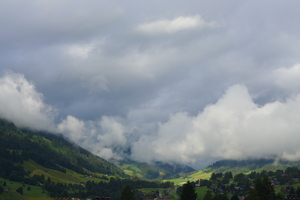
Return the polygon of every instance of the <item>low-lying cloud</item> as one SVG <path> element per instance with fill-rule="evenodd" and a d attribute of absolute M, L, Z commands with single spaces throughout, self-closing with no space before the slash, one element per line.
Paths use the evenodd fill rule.
<path fill-rule="evenodd" d="M 98 121 L 84 121 L 70 115 L 55 125 L 54 120 L 56 111 L 44 102 L 42 96 L 35 88 L 33 84 L 28 82 L 23 75 L 10 72 L 0 79 L 0 86 L 1 98 L 1 117 L 11 120 L 18 126 L 63 133 L 68 138 L 75 143 L 106 159 L 122 159 L 124 149 L 131 148 L 131 159 L 144 162 L 165 161 L 179 163 L 192 164 L 209 159 L 237 159 L 258 158 L 272 156 L 289 160 L 300 160 L 300 149 L 298 143 L 300 139 L 299 131 L 300 109 L 300 94 L 291 96 L 283 101 L 275 101 L 260 105 L 254 102 L 253 98 L 245 85 L 237 84 L 228 88 L 216 103 L 208 105 L 195 116 L 182 112 L 171 114 L 167 121 L 153 124 L 146 134 L 137 134 L 149 125 L 115 117 L 103 116 Z"/>
<path fill-rule="evenodd" d="M 45 104 L 43 100 L 43 95 L 37 91 L 33 84 L 28 82 L 22 74 L 16 74 L 12 72 L 7 72 L 6 75 L 0 78 L 0 117 L 13 121 L 16 125 L 24 127 L 28 127 L 36 129 L 44 129 L 54 131 L 54 126 L 53 121 L 57 113 L 55 109 L 49 105 Z"/>
<path fill-rule="evenodd" d="M 118 120 L 112 117 L 103 116 L 99 121 L 87 121 L 85 122 L 76 118 L 72 116 L 67 116 L 58 126 L 58 131 L 64 134 L 68 138 L 75 143 L 89 150 L 95 154 L 106 159 L 121 159 L 121 152 L 113 150 L 118 149 L 126 148 L 127 141 L 126 136 L 126 127 L 121 124 Z"/>
<path fill-rule="evenodd" d="M 191 116 L 183 112 L 171 115 L 168 121 L 159 125 L 159 129 L 155 137 L 151 136 L 142 136 L 139 141 L 133 143 L 133 152 L 132 156 L 137 159 L 152 160 L 171 160 L 178 162 L 193 163 L 203 157 L 208 157 L 218 159 L 237 159 L 258 158 L 270 156 L 276 156 L 294 160 L 295 158 L 290 155 L 299 151 L 298 142 L 300 138 L 299 134 L 300 128 L 299 122 L 300 116 L 300 94 L 289 98 L 282 102 L 277 101 L 268 103 L 262 106 L 255 104 L 245 85 L 234 85 L 228 89 L 224 95 L 214 104 L 206 106 L 205 109 L 196 116 Z M 152 147 L 147 149 L 148 154 L 140 151 L 141 147 L 149 143 L 150 139 Z"/>

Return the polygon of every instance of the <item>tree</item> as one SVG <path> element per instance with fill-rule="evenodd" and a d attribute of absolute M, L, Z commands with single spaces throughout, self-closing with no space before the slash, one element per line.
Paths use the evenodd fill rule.
<path fill-rule="evenodd" d="M 272 200 L 276 199 L 276 195 L 274 189 L 274 188 L 271 184 L 267 176 L 262 177 L 264 178 L 258 178 L 255 183 L 255 188 L 249 192 L 249 194 L 246 198 L 246 200 Z"/>
<path fill-rule="evenodd" d="M 276 199 L 279 200 L 284 200 L 285 198 L 284 199 L 285 195 L 280 192 L 276 194 Z"/>
<path fill-rule="evenodd" d="M 180 200 L 196 200 L 197 198 L 197 194 L 196 194 L 194 186 L 188 181 L 187 183 L 183 185 L 182 189 L 182 193 L 180 195 Z"/>
<path fill-rule="evenodd" d="M 232 172 L 225 172 L 225 173 L 224 177 L 227 178 L 231 179 L 232 178 L 233 178 Z"/>
<path fill-rule="evenodd" d="M 205 195 L 203 199 L 204 200 L 212 200 L 213 198 L 212 194 L 210 190 L 208 190 Z"/>
<path fill-rule="evenodd" d="M 239 200 L 239 198 L 235 193 L 231 198 L 230 200 Z"/>
<path fill-rule="evenodd" d="M 15 190 L 22 195 L 23 195 L 23 187 L 20 187 Z"/>
<path fill-rule="evenodd" d="M 0 194 L 3 193 L 4 189 L 0 184 Z"/>
<path fill-rule="evenodd" d="M 258 192 L 254 189 L 250 190 L 250 191 L 248 195 L 245 199 L 246 200 L 260 200 L 259 195 L 258 197 Z"/>
<path fill-rule="evenodd" d="M 226 177 L 225 176 L 221 182 L 223 184 L 229 184 L 229 180 L 230 182 L 229 178 Z"/>
<path fill-rule="evenodd" d="M 299 198 L 300 196 L 300 187 L 297 187 L 296 193 L 298 196 Z"/>
<path fill-rule="evenodd" d="M 228 200 L 228 199 L 227 195 L 222 194 L 218 194 L 214 196 L 213 200 Z"/>
<path fill-rule="evenodd" d="M 265 176 L 261 179 L 257 179 L 256 183 L 255 184 L 255 189 L 258 193 L 258 197 L 259 196 L 261 200 L 272 200 L 276 198 L 276 197 L 275 193 L 274 188 L 271 184 L 268 178 L 268 176 Z"/>
<path fill-rule="evenodd" d="M 122 190 L 121 195 L 121 200 L 135 200 L 134 194 L 130 186 L 128 185 Z"/>

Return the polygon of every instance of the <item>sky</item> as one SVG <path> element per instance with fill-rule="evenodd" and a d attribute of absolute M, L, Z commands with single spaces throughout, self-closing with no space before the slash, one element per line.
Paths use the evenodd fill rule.
<path fill-rule="evenodd" d="M 178 0 L 127 1 L 73 0 L 52 1 L 48 0 L 14 0 L 0 2 L 0 117 L 13 121 L 17 126 L 60 133 L 73 142 L 108 160 L 113 159 L 121 160 L 126 157 L 141 162 L 161 161 L 184 164 L 200 169 L 220 159 L 241 159 L 274 157 L 294 161 L 300 159 L 300 40 L 299 13 L 300 1 L 264 0 L 243 1 L 237 0 L 190 0 L 186 1 Z"/>

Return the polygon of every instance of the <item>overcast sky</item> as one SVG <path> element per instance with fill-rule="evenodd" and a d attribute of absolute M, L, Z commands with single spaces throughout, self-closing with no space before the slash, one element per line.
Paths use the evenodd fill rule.
<path fill-rule="evenodd" d="M 300 51 L 299 0 L 255 0 L 251 1 L 229 0 L 199 0 L 195 1 L 167 0 L 137 1 L 73 0 L 52 1 L 48 0 L 13 0 L 0 2 L 0 117 L 11 120 L 18 126 L 51 131 L 55 133 L 61 133 L 71 140 L 94 153 L 107 159 L 122 159 L 124 151 L 131 151 L 130 158 L 142 162 L 163 161 L 187 164 L 199 170 L 217 160 L 255 158 L 274 156 L 284 159 L 300 160 Z"/>

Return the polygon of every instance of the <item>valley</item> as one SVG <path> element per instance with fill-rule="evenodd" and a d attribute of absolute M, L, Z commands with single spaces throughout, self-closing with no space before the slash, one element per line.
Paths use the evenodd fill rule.
<path fill-rule="evenodd" d="M 117 166 L 99 157 L 94 155 L 86 150 L 69 142 L 60 135 L 17 128 L 13 123 L 2 119 L 0 122 L 0 188 L 0 200 L 37 198 L 52 197 L 75 197 L 83 199 L 90 198 L 92 199 L 97 196 L 108 196 L 113 200 L 119 199 L 121 191 L 126 185 L 130 185 L 133 189 L 135 196 L 141 199 L 162 198 L 179 199 L 180 192 L 183 185 L 189 182 L 194 185 L 198 198 L 202 200 L 208 191 L 212 191 L 217 195 L 221 191 L 225 191 L 229 198 L 235 192 L 232 188 L 237 187 L 244 188 L 240 195 L 245 195 L 254 180 L 265 175 L 272 177 L 277 176 L 277 181 L 282 174 L 288 174 L 286 179 L 282 179 L 279 185 L 274 186 L 276 194 L 282 194 L 286 195 L 286 188 L 291 185 L 296 189 L 300 186 L 300 183 L 292 180 L 299 178 L 299 162 L 292 162 L 282 161 L 274 164 L 274 160 L 266 159 L 236 161 L 238 160 L 225 160 L 219 161 L 211 165 L 204 169 L 197 171 L 187 166 L 159 162 L 151 164 L 136 162 L 128 159 L 123 161 L 115 162 Z M 237 179 L 238 176 L 251 177 L 247 183 Z M 231 177 L 225 178 L 227 172 L 233 173 Z M 285 171 L 292 169 L 293 172 Z"/>

